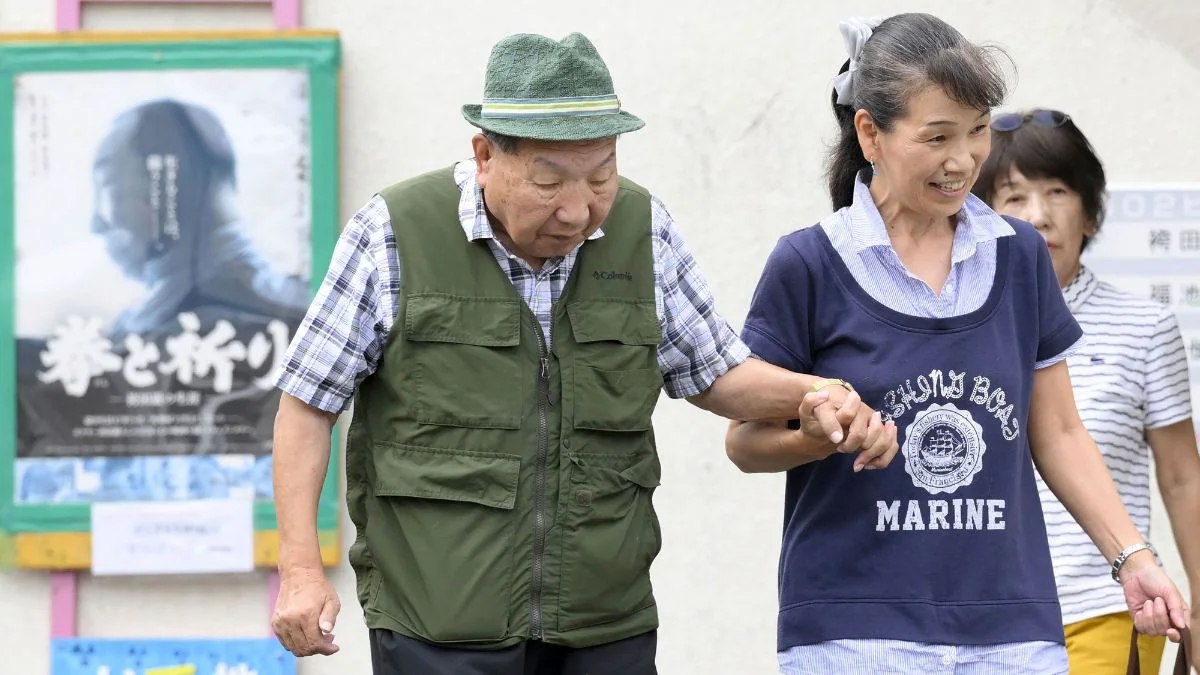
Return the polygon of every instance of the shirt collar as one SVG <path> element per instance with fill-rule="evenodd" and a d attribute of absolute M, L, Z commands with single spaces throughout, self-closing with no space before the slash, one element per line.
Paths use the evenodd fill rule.
<path fill-rule="evenodd" d="M 1069 309 L 1075 314 L 1091 296 L 1099 286 L 1099 280 L 1088 268 L 1081 266 L 1077 275 L 1063 290 L 1063 296 Z"/>
<path fill-rule="evenodd" d="M 952 263 L 958 263 L 973 256 L 979 244 L 1016 234 L 1011 225 L 971 193 L 956 217 L 957 221 L 952 249 Z M 850 232 L 854 253 L 860 253 L 871 247 L 892 247 L 886 226 L 874 203 L 864 171 L 856 177 L 852 203 L 843 219 Z"/>
<path fill-rule="evenodd" d="M 458 208 L 460 223 L 468 240 L 495 239 L 495 234 L 489 220 L 482 190 L 477 181 L 477 172 L 474 159 L 467 159 L 456 163 L 454 170 L 454 179 L 460 190 L 460 198 Z M 600 228 L 588 238 L 589 241 L 598 239 L 604 236 L 603 229 Z"/>

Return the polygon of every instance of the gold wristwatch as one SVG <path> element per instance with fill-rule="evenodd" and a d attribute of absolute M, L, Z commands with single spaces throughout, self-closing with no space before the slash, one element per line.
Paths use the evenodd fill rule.
<path fill-rule="evenodd" d="M 845 380 L 836 378 L 822 378 L 813 384 L 811 388 L 811 392 L 815 393 L 829 386 L 840 386 L 853 393 L 855 390 L 853 386 Z"/>

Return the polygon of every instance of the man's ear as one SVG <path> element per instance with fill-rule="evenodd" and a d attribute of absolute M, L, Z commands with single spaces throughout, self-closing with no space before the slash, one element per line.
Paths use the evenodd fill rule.
<path fill-rule="evenodd" d="M 476 165 L 476 178 L 477 182 L 481 188 L 485 188 L 491 162 L 495 157 L 497 149 L 493 147 L 490 141 L 482 133 L 478 133 L 473 136 L 471 141 Z"/>

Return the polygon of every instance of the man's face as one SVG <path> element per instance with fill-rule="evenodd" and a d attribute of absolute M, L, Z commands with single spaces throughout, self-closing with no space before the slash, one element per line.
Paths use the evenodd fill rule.
<path fill-rule="evenodd" d="M 131 159 L 123 158 L 110 160 L 97 164 L 93 171 L 95 199 L 91 228 L 94 233 L 103 237 L 108 253 L 126 275 L 141 281 L 146 263 L 152 257 L 157 240 L 157 230 L 150 198 L 150 187 L 146 169 L 137 167 Z"/>
<path fill-rule="evenodd" d="M 545 259 L 564 256 L 579 246 L 601 226 L 610 211 L 617 193 L 618 180 L 615 137 L 583 142 L 550 142 L 522 139 L 515 152 L 506 153 L 490 143 L 481 133 L 473 138 L 479 185 L 484 191 L 485 202 L 497 236 L 511 252 L 538 268 Z"/>

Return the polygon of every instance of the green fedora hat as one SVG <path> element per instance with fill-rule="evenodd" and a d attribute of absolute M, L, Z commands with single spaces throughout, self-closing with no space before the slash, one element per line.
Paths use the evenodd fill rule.
<path fill-rule="evenodd" d="M 645 125 L 641 119 L 622 110 L 608 70 L 592 43 L 580 33 L 573 33 L 558 42 L 540 35 L 519 34 L 506 37 L 493 47 L 487 67 L 482 104 L 469 104 L 462 107 L 463 115 L 470 124 L 494 133 L 521 138 L 551 141 L 575 141 L 605 138 L 637 130 Z"/>

